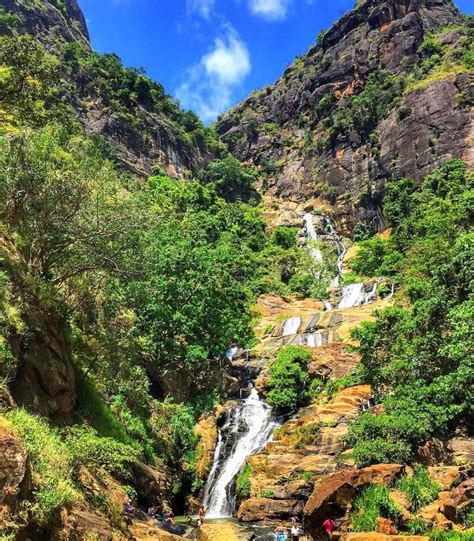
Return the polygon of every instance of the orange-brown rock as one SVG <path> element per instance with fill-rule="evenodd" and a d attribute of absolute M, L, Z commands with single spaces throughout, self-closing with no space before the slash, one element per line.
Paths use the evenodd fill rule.
<path fill-rule="evenodd" d="M 212 465 L 213 457 L 218 435 L 217 426 L 217 420 L 216 413 L 210 411 L 210 413 L 203 415 L 194 429 L 194 432 L 199 438 L 197 449 L 196 474 L 200 479 L 207 476 Z"/>
<path fill-rule="evenodd" d="M 321 375 L 325 377 L 336 378 L 340 378 L 353 371 L 360 361 L 360 355 L 346 351 L 348 344 L 340 343 L 334 343 L 321 346 L 315 349 L 313 353 L 313 360 L 308 367 L 308 371 L 312 376 Z"/>
<path fill-rule="evenodd" d="M 10 506 L 14 506 L 18 499 L 25 498 L 31 489 L 31 482 L 27 451 L 23 443 L 13 432 L 11 425 L 4 419 L 0 416 L 0 504 Z"/>
<path fill-rule="evenodd" d="M 319 480 L 304 509 L 305 521 L 309 531 L 315 538 L 320 532 L 322 523 L 327 516 L 344 515 L 347 509 L 351 506 L 353 497 L 356 491 L 364 486 L 372 484 L 390 485 L 403 470 L 403 466 L 398 464 L 380 464 L 361 469 L 346 470 L 328 475 Z"/>
<path fill-rule="evenodd" d="M 393 522 L 389 519 L 384 518 L 382 517 L 378 517 L 376 521 L 377 528 L 377 532 L 380 533 L 388 535 L 394 535 L 398 533 L 396 528 Z"/>
<path fill-rule="evenodd" d="M 347 534 L 341 537 L 341 541 L 429 541 L 429 536 L 391 535 L 387 535 L 379 533 L 371 532 L 364 532 L 362 533 L 353 533 Z"/>
<path fill-rule="evenodd" d="M 446 490 L 451 488 L 452 484 L 460 479 L 460 470 L 458 466 L 433 466 L 428 468 L 429 475 L 432 481 L 438 484 L 441 490 Z"/>
<path fill-rule="evenodd" d="M 300 500 L 279 500 L 261 497 L 255 497 L 244 501 L 239 508 L 237 515 L 237 519 L 247 522 L 264 520 L 269 518 L 286 519 L 290 517 L 301 513 L 304 506 L 304 502 Z"/>
<path fill-rule="evenodd" d="M 469 478 L 451 491 L 450 497 L 443 502 L 442 511 L 449 521 L 459 522 L 459 513 L 460 507 L 467 502 L 474 500 L 474 478 Z"/>

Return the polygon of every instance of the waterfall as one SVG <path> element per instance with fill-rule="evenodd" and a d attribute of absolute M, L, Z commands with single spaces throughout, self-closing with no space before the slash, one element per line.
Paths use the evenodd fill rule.
<path fill-rule="evenodd" d="M 204 505 L 206 509 L 206 516 L 212 518 L 232 516 L 235 505 L 235 498 L 232 494 L 232 485 L 239 471 L 245 463 L 247 457 L 259 451 L 269 441 L 276 423 L 271 417 L 271 410 L 260 398 L 256 390 L 252 389 L 250 395 L 231 411 L 226 422 L 219 432 L 218 442 L 215 450 L 213 465 L 207 481 L 204 493 Z"/>
<path fill-rule="evenodd" d="M 309 243 L 314 243 L 317 239 L 317 235 L 313 221 L 313 217 L 311 213 L 307 213 L 303 216 L 303 220 L 305 225 L 306 237 Z M 310 246 L 310 253 L 312 257 L 315 261 L 319 263 L 323 263 L 323 257 L 320 249 L 314 246 Z"/>
<path fill-rule="evenodd" d="M 374 282 L 372 290 L 368 293 L 365 292 L 364 283 L 356 283 L 348 285 L 343 287 L 342 292 L 342 298 L 337 307 L 341 309 L 350 308 L 363 305 L 368 303 L 375 299 L 377 294 L 377 282 Z"/>
<path fill-rule="evenodd" d="M 287 336 L 292 335 L 297 333 L 301 324 L 301 317 L 289 317 L 284 323 L 282 332 L 282 336 Z"/>
<path fill-rule="evenodd" d="M 332 279 L 331 284 L 333 286 L 339 285 L 339 279 L 342 273 L 345 254 L 346 254 L 347 250 L 343 242 L 341 236 L 337 232 L 334 227 L 330 219 L 326 216 L 324 216 L 324 225 L 325 231 L 327 235 L 336 248 L 337 258 L 337 272 L 336 276 Z"/>

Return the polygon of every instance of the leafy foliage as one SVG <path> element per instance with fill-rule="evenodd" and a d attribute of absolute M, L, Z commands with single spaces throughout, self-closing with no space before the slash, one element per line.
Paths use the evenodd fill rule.
<path fill-rule="evenodd" d="M 355 512 L 352 518 L 352 529 L 357 532 L 376 531 L 377 518 L 381 517 L 390 519 L 396 522 L 399 514 L 399 510 L 395 503 L 391 500 L 388 487 L 384 486 L 371 485 L 365 488 L 355 499 L 354 504 Z"/>
<path fill-rule="evenodd" d="M 432 434 L 442 434 L 470 415 L 472 403 L 472 331 L 467 323 L 473 317 L 473 244 L 472 221 L 473 175 L 460 160 L 449 162 L 425 178 L 419 191 L 406 179 L 388 184 L 385 207 L 393 232 L 380 258 L 379 241 L 364 245 L 372 256 L 363 255 L 371 262 L 371 274 L 390 270 L 403 287 L 405 306 L 394 306 L 379 312 L 375 321 L 363 324 L 354 334 L 359 340 L 365 379 L 373 386 L 376 396 L 384 402 L 384 412 L 377 417 L 364 413 L 350 430 L 350 439 L 355 445 L 354 454 L 359 464 L 410 460 L 416 447 Z"/>
<path fill-rule="evenodd" d="M 246 464 L 245 465 L 239 474 L 236 481 L 236 490 L 237 494 L 241 499 L 245 499 L 250 497 L 251 486 L 250 483 L 250 479 L 252 472 L 250 465 Z"/>
<path fill-rule="evenodd" d="M 408 476 L 399 479 L 396 484 L 396 488 L 406 493 L 412 505 L 414 511 L 430 503 L 436 499 L 441 488 L 429 478 L 428 470 L 418 465 L 415 469 L 414 475 L 410 477 Z"/>
<path fill-rule="evenodd" d="M 295 346 L 286 346 L 279 351 L 276 359 L 270 367 L 270 372 L 268 384 L 268 402 L 274 409 L 277 414 L 285 413 L 297 407 L 304 405 L 308 399 L 308 390 L 310 382 L 306 367 L 311 358 L 310 353 L 303 348 Z"/>
<path fill-rule="evenodd" d="M 5 417 L 12 423 L 14 430 L 25 442 L 31 465 L 34 490 L 34 499 L 30 512 L 36 523 L 40 525 L 46 525 L 58 510 L 76 500 L 80 496 L 74 485 L 71 473 L 72 469 L 72 462 L 68 446 L 62 439 L 58 431 L 51 428 L 45 420 L 34 416 L 22 409 L 18 408 L 8 413 Z"/>

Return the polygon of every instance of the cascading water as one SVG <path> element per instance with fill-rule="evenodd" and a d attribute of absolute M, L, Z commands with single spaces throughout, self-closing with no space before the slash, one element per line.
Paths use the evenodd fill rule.
<path fill-rule="evenodd" d="M 260 398 L 256 390 L 252 389 L 251 394 L 229 413 L 228 419 L 219 432 L 218 442 L 215 450 L 213 465 L 207 481 L 204 493 L 204 505 L 206 509 L 206 516 L 210 518 L 227 517 L 232 516 L 235 506 L 235 497 L 232 493 L 233 481 L 249 456 L 259 451 L 270 439 L 276 423 L 271 417 L 271 410 Z"/>
<path fill-rule="evenodd" d="M 282 336 L 287 336 L 292 335 L 297 333 L 301 324 L 301 317 L 289 317 L 284 323 L 282 332 Z"/>
<path fill-rule="evenodd" d="M 366 293 L 364 283 L 356 283 L 342 287 L 342 298 L 337 306 L 340 309 L 350 308 L 363 305 L 376 299 L 377 295 L 377 283 L 374 284 L 372 291 Z M 347 250 L 340 236 L 335 229 L 331 221 L 327 216 L 323 216 L 322 224 L 324 229 L 324 235 L 335 247 L 337 254 L 337 273 L 331 281 L 331 286 L 339 286 L 343 268 L 344 260 Z M 314 224 L 312 214 L 308 213 L 303 216 L 307 238 L 310 240 L 317 240 L 317 233 Z M 314 259 L 319 262 L 323 262 L 321 250 L 312 248 L 311 253 Z M 335 307 L 330 303 L 326 301 L 324 305 L 326 311 L 330 311 Z"/>
<path fill-rule="evenodd" d="M 317 235 L 313 220 L 313 217 L 311 213 L 307 213 L 303 216 L 303 220 L 305 225 L 306 237 L 309 243 L 314 243 L 317 239 Z M 312 257 L 316 262 L 323 263 L 323 258 L 321 250 L 314 245 L 310 247 L 310 253 Z"/>

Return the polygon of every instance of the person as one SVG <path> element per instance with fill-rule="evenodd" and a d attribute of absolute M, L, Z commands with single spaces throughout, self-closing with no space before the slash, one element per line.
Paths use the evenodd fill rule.
<path fill-rule="evenodd" d="M 286 529 L 282 524 L 280 524 L 275 528 L 274 532 L 276 536 L 276 540 L 279 541 L 285 541 L 286 537 L 287 530 Z"/>
<path fill-rule="evenodd" d="M 292 541 L 299 541 L 300 533 L 300 529 L 299 524 L 296 519 L 295 521 L 294 519 L 291 529 L 291 535 Z"/>
<path fill-rule="evenodd" d="M 198 524 L 199 526 L 203 524 L 205 515 L 205 509 L 202 505 L 199 509 L 198 514 Z"/>
<path fill-rule="evenodd" d="M 171 510 L 170 512 L 167 516 L 167 517 L 164 521 L 165 525 L 166 524 L 174 525 L 175 523 L 174 518 L 174 514 Z"/>
<path fill-rule="evenodd" d="M 133 505 L 132 500 L 129 499 L 126 503 L 124 507 L 124 509 L 127 514 L 134 515 L 136 510 L 134 506 Z"/>
<path fill-rule="evenodd" d="M 332 533 L 335 527 L 335 524 L 333 520 L 329 518 L 327 518 L 323 523 L 323 529 L 324 529 L 327 536 L 327 539 L 330 541 L 334 538 Z"/>
<path fill-rule="evenodd" d="M 147 513 L 149 517 L 154 518 L 156 518 L 155 517 L 157 513 L 157 508 L 153 505 L 148 509 Z"/>

